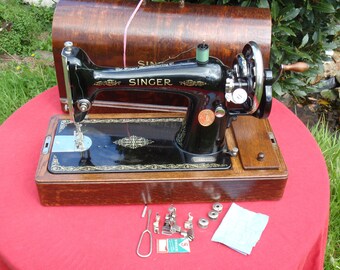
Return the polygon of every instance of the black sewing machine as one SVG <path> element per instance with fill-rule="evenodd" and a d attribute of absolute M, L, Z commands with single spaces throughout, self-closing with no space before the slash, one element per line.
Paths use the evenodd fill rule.
<path fill-rule="evenodd" d="M 207 44 L 198 44 L 196 59 L 192 59 L 153 66 L 133 68 L 105 68 L 96 66 L 81 48 L 73 47 L 72 43 L 67 42 L 62 53 L 70 116 L 76 127 L 76 138 L 75 151 L 82 153 L 85 149 L 81 127 L 86 130 L 89 123 L 85 119 L 97 95 L 102 91 L 131 90 L 159 92 L 172 92 L 187 97 L 189 104 L 186 115 L 183 119 L 170 120 L 165 119 L 155 125 L 148 123 L 141 128 L 139 123 L 129 123 L 129 127 L 122 127 L 112 128 L 112 132 L 107 132 L 107 136 L 111 137 L 110 150 L 114 153 L 119 152 L 117 160 L 110 160 L 110 171 L 128 170 L 120 165 L 128 165 L 133 170 L 150 170 L 161 170 L 164 165 L 172 164 L 172 169 L 183 169 L 183 165 L 188 168 L 203 169 L 231 168 L 230 156 L 236 154 L 227 149 L 225 137 L 225 130 L 238 115 L 252 115 L 259 118 L 265 117 L 270 113 L 272 95 L 271 90 L 272 77 L 270 71 L 263 70 L 262 58 L 261 53 L 256 43 L 252 42 L 246 45 L 242 53 L 237 56 L 233 69 L 227 67 L 218 59 L 209 56 L 209 48 Z M 91 160 L 92 166 L 85 162 L 89 169 L 97 170 L 93 154 Z M 128 131 L 124 134 L 123 129 L 142 129 L 139 133 Z M 97 132 L 91 131 L 95 137 Z M 86 136 L 89 131 L 85 130 Z M 97 161 L 102 164 L 101 160 Z"/>
<path fill-rule="evenodd" d="M 73 46 L 72 42 L 67 42 L 61 53 L 68 101 L 69 118 L 62 117 L 53 120 L 43 149 L 44 169 L 47 161 L 47 170 L 43 172 L 40 163 L 37 180 L 42 202 L 46 204 L 88 204 L 133 203 L 185 201 L 276 199 L 282 196 L 287 176 L 287 171 L 268 121 L 242 120 L 239 125 L 233 125 L 233 132 L 226 132 L 236 118 L 266 118 L 270 113 L 272 101 L 272 84 L 275 80 L 271 71 L 264 69 L 261 52 L 255 42 L 250 42 L 244 46 L 243 51 L 236 56 L 232 67 L 225 66 L 219 59 L 209 56 L 209 45 L 202 43 L 196 47 L 196 58 L 150 66 L 129 68 L 102 67 L 95 65 L 81 48 Z M 136 91 L 160 93 L 169 92 L 184 96 L 188 99 L 188 107 L 185 114 L 139 114 L 90 116 L 91 107 L 97 95 L 104 91 Z M 245 139 L 248 127 L 253 134 L 258 128 L 260 137 L 251 139 L 262 141 L 256 145 L 260 148 L 254 149 L 251 140 Z M 202 195 L 198 198 L 184 198 L 183 191 L 189 189 Z M 75 192 L 79 198 L 74 203 L 69 195 L 61 199 L 61 189 L 64 193 Z M 83 191 L 90 192 L 92 199 L 82 197 Z M 247 165 L 244 155 L 249 155 L 251 162 Z M 270 190 L 264 190 L 257 185 L 267 185 Z M 53 189 L 47 189 L 47 184 L 52 184 Z"/>

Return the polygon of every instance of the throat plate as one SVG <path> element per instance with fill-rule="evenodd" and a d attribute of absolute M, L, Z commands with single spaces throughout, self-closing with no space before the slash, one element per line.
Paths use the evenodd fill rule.
<path fill-rule="evenodd" d="M 57 153 L 58 152 L 80 152 L 88 150 L 91 146 L 92 144 L 92 140 L 87 136 L 83 136 L 83 141 L 84 147 L 80 149 L 76 147 L 75 140 L 75 136 L 67 135 L 57 135 L 56 137 L 55 135 L 52 151 L 53 152 Z"/>

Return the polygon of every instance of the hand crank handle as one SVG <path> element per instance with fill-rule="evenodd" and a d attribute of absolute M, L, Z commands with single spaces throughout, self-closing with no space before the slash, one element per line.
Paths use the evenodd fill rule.
<path fill-rule="evenodd" d="M 282 76 L 283 72 L 288 71 L 297 72 L 301 73 L 306 71 L 309 69 L 309 65 L 307 63 L 303 62 L 296 62 L 296 63 L 284 65 L 283 63 L 280 67 L 279 72 L 275 79 L 272 80 L 272 84 L 273 83 L 277 82 L 280 77 Z"/>
<path fill-rule="evenodd" d="M 282 64 L 281 67 L 282 70 L 285 71 L 302 72 L 300 73 L 307 71 L 309 69 L 309 65 L 307 63 L 303 62 L 297 62 L 295 63 L 286 65 Z"/>

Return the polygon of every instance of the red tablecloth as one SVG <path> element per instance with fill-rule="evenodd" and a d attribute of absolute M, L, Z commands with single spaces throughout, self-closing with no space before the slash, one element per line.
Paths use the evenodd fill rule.
<path fill-rule="evenodd" d="M 211 238 L 221 219 L 211 223 L 206 231 L 195 226 L 195 239 L 191 244 L 191 254 L 158 254 L 154 251 L 150 258 L 141 258 L 136 255 L 136 248 L 139 237 L 146 225 L 146 219 L 141 218 L 142 205 L 120 206 L 58 207 L 44 207 L 40 205 L 35 182 L 35 172 L 50 117 L 61 113 L 58 97 L 58 91 L 56 86 L 46 91 L 26 104 L 12 115 L 0 128 L 0 162 L 1 170 L 0 195 L 0 267 L 12 269 L 145 269 L 274 269 L 322 269 L 327 235 L 329 204 L 329 179 L 323 156 L 315 141 L 302 122 L 279 102 L 274 100 L 270 121 L 288 168 L 289 176 L 284 196 L 280 201 L 252 202 L 237 203 L 247 209 L 269 215 L 269 222 L 260 240 L 249 256 L 242 255 L 221 244 L 212 242 Z M 177 209 L 179 223 L 186 221 L 188 212 L 192 213 L 195 222 L 200 217 L 205 217 L 213 204 L 178 204 L 174 202 Z M 157 211 L 163 218 L 169 205 L 150 205 L 154 215 Z M 223 217 L 232 203 L 224 203 Z M 154 235 L 154 238 L 167 238 L 162 235 Z"/>

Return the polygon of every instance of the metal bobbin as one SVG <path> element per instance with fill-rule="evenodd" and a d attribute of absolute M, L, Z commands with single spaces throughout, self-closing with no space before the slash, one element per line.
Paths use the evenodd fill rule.
<path fill-rule="evenodd" d="M 198 226 L 203 229 L 204 229 L 208 228 L 209 222 L 206 218 L 200 218 L 198 221 Z"/>
<path fill-rule="evenodd" d="M 223 208 L 223 205 L 220 203 L 214 203 L 212 207 L 213 210 L 219 213 L 222 212 Z"/>
<path fill-rule="evenodd" d="M 212 210 L 208 213 L 208 217 L 212 220 L 216 220 L 218 218 L 219 214 L 217 211 Z"/>

